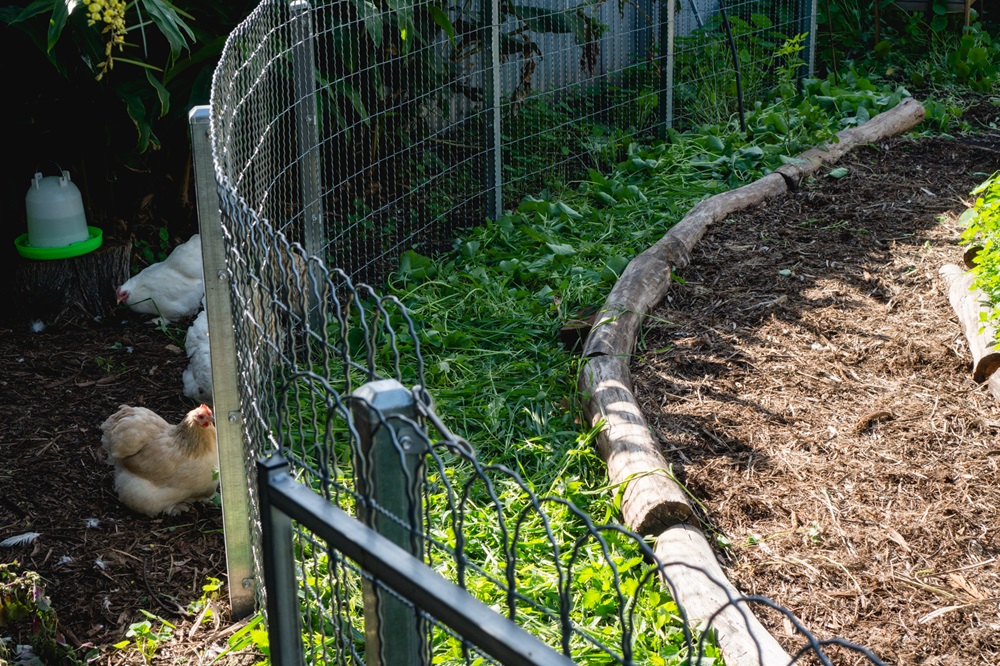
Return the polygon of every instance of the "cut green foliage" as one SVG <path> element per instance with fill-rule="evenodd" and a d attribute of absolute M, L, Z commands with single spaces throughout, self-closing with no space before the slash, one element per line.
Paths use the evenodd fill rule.
<path fill-rule="evenodd" d="M 973 190 L 972 194 L 976 197 L 972 207 L 966 210 L 959 220 L 967 227 L 962 236 L 963 243 L 979 246 L 979 250 L 975 257 L 974 277 L 972 286 L 982 290 L 989 298 L 993 309 L 982 315 L 984 320 L 995 323 L 1000 319 L 1000 171 Z"/>
<path fill-rule="evenodd" d="M 599 429 L 582 432 L 575 409 L 579 360 L 559 343 L 558 329 L 585 309 L 600 305 L 630 259 L 656 241 L 699 200 L 758 178 L 795 159 L 794 155 L 897 104 L 907 94 L 904 89 L 876 85 L 850 72 L 836 81 L 813 79 L 749 110 L 745 132 L 734 122 L 706 124 L 686 132 L 670 131 L 666 140 L 649 145 L 626 144 L 614 164 L 604 172 L 590 170 L 585 179 L 524 197 L 515 209 L 457 239 L 451 252 L 431 257 L 410 249 L 402 255 L 398 270 L 381 291 L 397 297 L 415 323 L 414 333 L 396 313 L 379 313 L 364 303 L 366 318 L 386 317 L 394 338 L 384 333 L 365 339 L 360 329 L 330 330 L 330 339 L 345 341 L 354 360 L 371 358 L 382 376 L 396 376 L 398 368 L 404 385 L 418 383 L 415 341 L 419 341 L 426 382 L 448 426 L 471 441 L 482 464 L 502 464 L 518 472 L 538 495 L 571 501 L 599 523 L 614 521 L 619 510 L 591 441 Z M 637 561 L 637 548 L 626 539 L 609 536 L 611 568 L 595 542 L 583 542 L 573 578 L 574 621 L 578 629 L 613 646 L 623 640 L 615 582 L 626 592 L 625 609 L 635 611 L 634 656 L 638 663 L 681 663 L 686 655 L 682 627 L 674 604 Z M 516 587 L 527 603 L 518 604 L 518 618 L 545 641 L 558 646 L 558 626 L 550 620 L 562 582 L 541 515 L 531 511 L 523 518 L 517 551 Z M 303 585 L 329 602 L 334 593 L 318 583 L 336 578 L 343 620 L 310 613 L 313 624 L 305 628 L 304 641 L 308 651 L 334 650 L 340 635 L 362 641 L 360 588 L 324 553 L 303 542 L 298 560 L 308 564 Z M 466 555 L 485 568 L 509 559 L 498 530 L 498 510 L 510 525 L 528 503 L 521 487 L 498 476 L 494 480 L 499 506 L 474 491 L 464 507 L 462 527 Z M 562 505 L 546 504 L 548 522 L 558 544 L 572 544 L 584 531 L 579 517 Z M 488 604 L 504 607 L 506 593 L 487 576 L 496 572 L 466 570 L 465 587 Z M 430 472 L 427 515 L 445 515 L 444 481 Z M 337 483 L 352 485 L 351 461 L 345 438 L 334 458 Z M 305 392 L 300 402 L 303 423 L 292 423 L 296 441 L 308 441 L 312 407 Z M 606 663 L 606 655 L 573 638 L 574 658 L 580 663 Z M 429 528 L 436 542 L 455 545 L 457 537 L 449 520 L 434 520 Z M 461 659 L 461 648 L 435 635 L 440 663 Z M 454 557 L 438 555 L 432 559 L 443 574 L 455 578 Z M 469 471 L 457 463 L 444 472 L 460 480 Z M 350 493 L 342 493 L 341 505 L 352 511 Z M 798 51 L 795 43 L 788 45 L 789 57 Z"/>
<path fill-rule="evenodd" d="M 988 93 L 995 91 L 1000 80 L 1000 43 L 995 36 L 995 26 L 980 21 L 975 8 L 971 13 L 971 25 L 963 27 L 964 17 L 961 13 L 948 13 L 946 0 L 928 2 L 931 12 L 905 12 L 890 0 L 824 0 L 818 7 L 818 66 L 834 73 L 853 68 L 876 80 L 901 82 L 919 88 L 930 118 L 940 131 L 954 127 L 961 113 L 960 105 L 952 101 L 956 95 L 969 92 Z M 879 7 L 879 33 L 875 32 L 875 1 Z"/>

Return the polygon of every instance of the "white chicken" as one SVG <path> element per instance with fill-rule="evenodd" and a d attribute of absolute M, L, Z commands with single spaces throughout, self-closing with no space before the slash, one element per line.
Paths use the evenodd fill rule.
<path fill-rule="evenodd" d="M 196 401 L 210 403 L 213 399 L 213 385 L 208 326 L 207 310 L 202 310 L 187 331 L 185 342 L 185 350 L 190 362 L 182 375 L 184 395 Z"/>
<path fill-rule="evenodd" d="M 102 445 L 107 453 L 107 462 L 115 467 L 114 485 L 120 500 L 127 506 L 137 512 L 152 516 L 162 513 L 174 515 L 187 510 L 193 501 L 209 499 L 214 493 L 217 485 L 214 471 L 218 464 L 218 449 L 212 411 L 203 404 L 189 412 L 179 424 L 171 425 L 148 408 L 123 405 L 102 424 Z"/>
<path fill-rule="evenodd" d="M 148 266 L 116 289 L 118 303 L 126 305 L 135 312 L 156 315 L 159 320 L 172 321 L 195 315 L 205 294 L 200 235 L 195 233 L 189 240 L 175 248 L 164 261 Z"/>

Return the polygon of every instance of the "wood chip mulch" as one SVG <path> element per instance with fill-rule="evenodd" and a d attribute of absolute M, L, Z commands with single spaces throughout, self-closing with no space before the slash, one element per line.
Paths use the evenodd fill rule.
<path fill-rule="evenodd" d="M 706 528 L 732 543 L 720 553 L 731 579 L 742 592 L 765 595 L 790 609 L 821 638 L 839 636 L 865 646 L 891 664 L 1000 664 L 1000 402 L 972 379 L 968 349 L 937 273 L 943 263 L 963 263 L 957 219 L 970 200 L 969 191 L 1000 167 L 1000 134 L 940 139 L 895 139 L 854 152 L 842 162 L 849 174 L 838 179 L 824 174 L 796 192 L 714 225 L 696 248 L 692 262 L 644 331 L 632 367 L 637 397 L 678 477 L 702 503 Z M 802 644 L 788 620 L 761 610 L 761 619 L 788 650 Z M 839 652 L 840 663 L 863 663 Z"/>

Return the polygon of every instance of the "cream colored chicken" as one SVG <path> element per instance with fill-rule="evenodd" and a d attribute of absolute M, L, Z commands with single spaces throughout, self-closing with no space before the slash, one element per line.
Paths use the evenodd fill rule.
<path fill-rule="evenodd" d="M 214 494 L 217 484 L 214 471 L 218 464 L 216 430 L 211 409 L 203 404 L 189 412 L 179 424 L 172 425 L 148 408 L 123 405 L 102 424 L 102 445 L 107 453 L 107 462 L 115 467 L 114 485 L 120 499 L 128 507 L 140 513 L 152 516 L 162 513 L 175 515 L 189 509 L 192 502 L 209 498 Z"/>

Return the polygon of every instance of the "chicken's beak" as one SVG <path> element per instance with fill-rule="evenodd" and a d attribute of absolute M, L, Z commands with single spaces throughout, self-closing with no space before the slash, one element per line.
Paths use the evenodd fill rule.
<path fill-rule="evenodd" d="M 124 303 L 127 298 L 128 294 L 121 289 L 121 287 L 117 287 L 115 291 L 116 295 L 116 301 L 119 306 Z"/>

